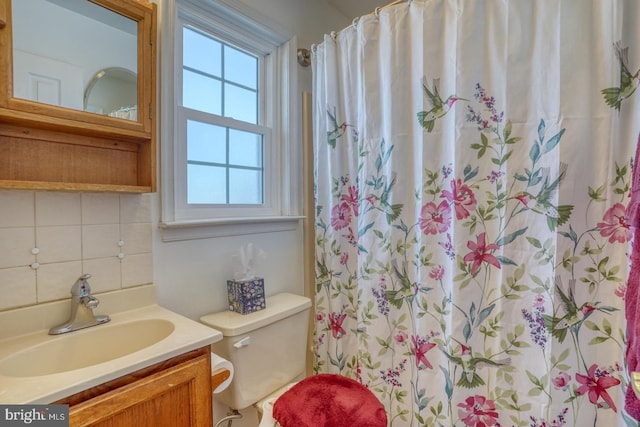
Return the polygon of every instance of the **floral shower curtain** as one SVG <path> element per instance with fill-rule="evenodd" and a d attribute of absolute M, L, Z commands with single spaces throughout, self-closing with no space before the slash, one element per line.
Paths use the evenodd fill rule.
<path fill-rule="evenodd" d="M 385 405 L 390 426 L 636 426 L 623 409 L 626 386 L 624 298 L 632 233 L 626 218 L 635 143 L 640 129 L 640 90 L 636 91 L 640 66 L 640 3 L 635 0 L 490 0 L 414 0 L 378 10 L 315 46 L 312 54 L 316 207 L 315 371 L 344 374 L 365 384 Z"/>

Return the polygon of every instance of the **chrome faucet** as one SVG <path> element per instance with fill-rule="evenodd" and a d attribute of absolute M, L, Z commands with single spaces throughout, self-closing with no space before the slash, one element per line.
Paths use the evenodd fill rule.
<path fill-rule="evenodd" d="M 93 309 L 99 305 L 99 300 L 95 297 L 91 295 L 91 290 L 88 281 L 92 274 L 84 274 L 75 282 L 71 289 L 71 311 L 69 320 L 63 324 L 53 327 L 49 331 L 49 335 L 54 335 L 61 334 L 105 323 L 110 320 L 109 316 L 94 316 Z"/>

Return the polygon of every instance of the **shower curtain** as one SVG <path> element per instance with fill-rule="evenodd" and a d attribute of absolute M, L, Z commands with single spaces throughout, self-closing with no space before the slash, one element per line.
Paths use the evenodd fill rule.
<path fill-rule="evenodd" d="M 373 391 L 386 408 L 389 426 L 637 426 L 623 407 L 628 378 L 625 368 L 625 300 L 632 232 L 626 217 L 635 147 L 640 129 L 640 90 L 636 91 L 640 66 L 640 2 L 617 0 L 415 0 L 385 7 L 354 21 L 349 27 L 327 36 L 312 51 L 313 76 L 316 282 L 314 368 L 317 373 L 336 373 L 356 379 Z"/>

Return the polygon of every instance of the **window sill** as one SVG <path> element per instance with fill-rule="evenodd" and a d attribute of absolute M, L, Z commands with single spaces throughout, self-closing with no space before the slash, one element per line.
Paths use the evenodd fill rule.
<path fill-rule="evenodd" d="M 228 218 L 166 222 L 161 222 L 159 225 L 162 231 L 162 241 L 166 242 L 232 236 L 287 231 L 293 231 L 297 229 L 301 220 L 306 218 L 303 216 L 275 216 L 271 217 L 256 217 Z"/>

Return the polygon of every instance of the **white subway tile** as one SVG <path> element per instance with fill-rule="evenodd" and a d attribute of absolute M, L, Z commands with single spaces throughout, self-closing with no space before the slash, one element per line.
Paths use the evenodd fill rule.
<path fill-rule="evenodd" d="M 116 224 L 120 222 L 120 206 L 118 194 L 104 193 L 84 193 L 81 198 L 82 214 L 82 224 Z"/>
<path fill-rule="evenodd" d="M 66 262 L 47 264 L 41 264 L 37 271 L 37 297 L 38 303 L 55 300 L 70 298 L 70 294 L 71 288 L 76 281 L 82 274 L 82 263 L 79 261 Z"/>
<path fill-rule="evenodd" d="M 86 225 L 82 227 L 82 257 L 84 260 L 96 258 L 104 258 L 117 256 L 120 250 L 118 243 L 120 240 L 120 228 L 118 224 L 106 224 L 104 225 Z"/>
<path fill-rule="evenodd" d="M 140 195 L 120 195 L 120 220 L 122 224 L 131 223 L 151 223 L 151 196 L 148 194 L 142 194 Z"/>
<path fill-rule="evenodd" d="M 122 251 L 127 254 L 137 254 L 151 252 L 152 248 L 152 232 L 150 223 L 138 223 L 134 224 L 121 224 L 121 238 L 124 243 Z"/>
<path fill-rule="evenodd" d="M 100 258 L 83 261 L 83 273 L 88 273 L 93 276 L 88 280 L 93 293 L 105 292 L 120 289 L 121 287 L 121 261 L 116 257 L 111 257 L 107 258 Z"/>
<path fill-rule="evenodd" d="M 122 287 L 129 287 L 152 283 L 153 281 L 153 258 L 151 253 L 145 254 L 126 255 L 122 260 Z"/>
<path fill-rule="evenodd" d="M 19 267 L 15 268 L 0 269 L 0 294 L 2 294 L 2 298 L 0 298 L 0 310 L 35 304 L 37 302 L 36 295 L 36 272 L 28 267 Z"/>
<path fill-rule="evenodd" d="M 22 228 L 0 228 L 0 268 L 6 268 L 23 266 L 27 266 L 34 262 L 36 258 L 32 253 L 32 250 L 35 246 L 35 227 L 24 227 Z"/>
<path fill-rule="evenodd" d="M 36 226 L 71 225 L 81 225 L 81 195 L 77 193 L 45 192 L 36 192 L 35 197 Z"/>
<path fill-rule="evenodd" d="M 70 226 L 44 226 L 36 228 L 36 242 L 39 252 L 37 257 L 38 263 L 51 263 L 69 261 L 80 260 L 82 252 L 82 248 L 81 225 L 72 225 Z"/>
<path fill-rule="evenodd" d="M 30 191 L 4 190 L 0 190 L 0 227 L 32 227 L 35 223 L 35 213 L 34 192 Z"/>

